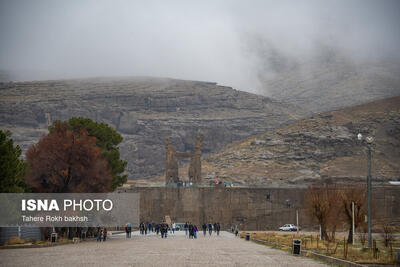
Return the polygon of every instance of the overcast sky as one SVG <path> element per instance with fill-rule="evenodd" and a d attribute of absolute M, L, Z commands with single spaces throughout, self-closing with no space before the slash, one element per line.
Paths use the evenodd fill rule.
<path fill-rule="evenodd" d="M 103 76 L 158 76 L 185 79 L 211 81 L 256 93 L 260 86 L 258 79 L 259 71 L 269 71 L 265 66 L 273 67 L 274 63 L 270 56 L 271 51 L 285 58 L 308 62 L 327 50 L 334 51 L 357 62 L 392 59 L 400 60 L 400 1 L 379 0 L 305 1 L 264 1 L 216 1 L 154 1 L 92 0 L 38 1 L 0 0 L 0 70 L 11 72 L 20 80 L 50 79 Z"/>

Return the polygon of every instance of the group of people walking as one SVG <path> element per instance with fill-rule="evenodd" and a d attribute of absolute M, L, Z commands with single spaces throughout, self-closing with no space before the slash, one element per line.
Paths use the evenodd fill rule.
<path fill-rule="evenodd" d="M 105 242 L 107 239 L 107 228 L 102 228 L 98 227 L 97 230 L 97 242 L 101 242 L 101 241 Z"/>
<path fill-rule="evenodd" d="M 184 230 L 186 235 L 190 239 L 197 239 L 198 233 L 200 229 L 195 225 L 190 222 L 186 222 L 184 225 L 180 224 L 172 223 L 168 224 L 168 223 L 164 221 L 159 223 L 140 222 L 139 226 L 140 234 L 142 235 L 146 235 L 151 232 L 155 232 L 157 235 L 161 234 L 161 238 L 168 238 L 168 232 L 173 233 L 177 230 Z M 220 232 L 221 227 L 219 222 L 215 222 L 214 224 L 210 223 L 207 224 L 205 223 L 202 224 L 203 235 L 206 236 L 208 231 L 210 237 L 214 231 L 218 237 Z M 125 237 L 130 238 L 131 236 L 131 228 L 130 224 L 125 226 L 125 229 L 127 236 Z"/>
<path fill-rule="evenodd" d="M 206 236 L 207 231 L 207 229 L 209 234 L 211 237 L 212 232 L 217 233 L 218 237 L 219 236 L 220 230 L 220 226 L 219 221 L 218 223 L 214 223 L 214 224 L 209 223 L 208 225 L 204 223 L 202 226 L 203 231 L 203 235 Z"/>
<path fill-rule="evenodd" d="M 155 232 L 158 236 L 161 232 L 161 238 L 168 238 L 168 231 L 173 234 L 177 228 L 175 223 L 171 223 L 170 225 L 164 221 L 160 224 L 152 223 L 147 223 L 141 222 L 139 225 L 140 234 L 146 235 L 151 232 Z M 190 239 L 197 239 L 198 231 L 199 233 L 199 228 L 195 225 L 190 222 L 186 222 L 183 227 L 185 234 Z M 211 237 L 213 230 L 218 236 L 220 231 L 220 223 L 208 224 L 205 223 L 202 225 L 203 235 L 206 236 L 208 230 L 208 232 Z M 107 239 L 107 228 L 97 227 L 97 242 L 101 242 L 101 241 L 105 242 Z M 126 238 L 131 238 L 132 226 L 129 222 L 124 227 L 126 234 Z M 178 224 L 178 229 L 182 230 L 182 224 Z M 237 231 L 237 227 L 235 230 Z"/>
<path fill-rule="evenodd" d="M 169 224 L 164 221 L 161 223 L 157 224 L 153 222 L 151 224 L 147 222 L 141 222 L 139 225 L 140 234 L 142 235 L 146 235 L 151 232 L 155 232 L 158 236 L 160 233 L 162 238 L 167 238 L 168 234 L 168 230 L 172 233 L 176 232 L 175 231 L 175 223 L 172 223 L 170 227 Z"/>
<path fill-rule="evenodd" d="M 186 237 L 188 235 L 190 239 L 196 239 L 197 237 L 197 235 L 198 229 L 196 225 L 194 225 L 191 223 L 186 222 L 184 226 L 185 232 Z"/>
<path fill-rule="evenodd" d="M 213 223 L 215 224 L 208 223 L 210 224 L 203 223 L 202 228 L 204 237 L 205 236 L 206 236 L 208 230 L 208 232 L 211 237 L 213 230 L 219 237 L 220 229 L 221 229 L 219 223 Z M 199 230 L 196 225 L 192 225 L 191 223 L 186 222 L 184 226 L 186 236 L 187 235 L 189 234 L 189 238 L 197 238 L 197 233 Z"/>

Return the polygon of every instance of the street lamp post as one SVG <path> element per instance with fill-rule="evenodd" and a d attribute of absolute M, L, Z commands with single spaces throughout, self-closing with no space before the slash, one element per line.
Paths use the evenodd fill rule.
<path fill-rule="evenodd" d="M 373 140 L 373 137 L 368 136 L 365 139 L 367 143 L 367 158 L 368 164 L 367 185 L 367 205 L 368 211 L 367 209 L 368 215 L 367 213 L 368 229 L 368 247 L 372 249 L 372 232 L 371 211 L 371 148 Z M 363 137 L 361 133 L 359 133 L 357 137 L 361 141 Z"/>

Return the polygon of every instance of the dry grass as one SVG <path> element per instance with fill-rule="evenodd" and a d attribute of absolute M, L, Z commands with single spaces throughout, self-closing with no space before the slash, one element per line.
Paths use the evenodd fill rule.
<path fill-rule="evenodd" d="M 264 240 L 274 247 L 289 251 L 292 245 L 293 239 L 301 239 L 302 243 L 302 249 L 311 251 L 322 254 L 355 262 L 368 262 L 393 263 L 395 259 L 395 254 L 392 250 L 392 256 L 390 251 L 390 247 L 385 247 L 381 240 L 376 241 L 378 250 L 375 259 L 372 250 L 364 249 L 362 248 L 361 244 L 357 243 L 354 245 L 349 244 L 347 250 L 347 254 L 346 256 L 344 245 L 344 239 L 336 239 L 331 242 L 321 241 L 317 235 L 299 235 L 288 233 L 289 234 L 266 233 L 250 233 L 251 237 L 257 239 Z M 393 248 L 398 245 L 398 240 L 392 243 Z M 245 238 L 246 232 L 242 232 L 240 236 Z M 281 247 L 278 245 L 283 245 L 288 247 Z"/>
<path fill-rule="evenodd" d="M 8 241 L 7 244 L 10 245 L 14 245 L 23 244 L 27 242 L 27 241 L 20 238 L 16 236 L 13 236 L 15 237 L 11 237 Z"/>
<path fill-rule="evenodd" d="M 50 243 L 50 240 L 38 240 L 22 239 L 16 236 L 13 236 L 15 237 L 11 237 L 7 242 L 7 245 L 23 245 L 23 244 L 27 245 L 34 244 L 34 245 L 45 244 Z M 71 241 L 67 238 L 59 237 L 57 240 L 57 242 L 64 243 L 62 242 L 67 242 Z"/>

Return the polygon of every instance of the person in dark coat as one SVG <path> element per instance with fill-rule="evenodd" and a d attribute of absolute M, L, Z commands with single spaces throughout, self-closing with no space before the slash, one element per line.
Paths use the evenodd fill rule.
<path fill-rule="evenodd" d="M 131 238 L 131 235 L 132 227 L 130 223 L 127 225 L 128 237 Z"/>
<path fill-rule="evenodd" d="M 194 237 L 194 228 L 192 224 L 190 223 L 188 227 L 189 231 L 189 237 L 190 239 Z"/>
<path fill-rule="evenodd" d="M 161 224 L 157 224 L 155 228 L 156 234 L 159 235 L 161 226 L 159 225 Z"/>
<path fill-rule="evenodd" d="M 206 236 L 207 229 L 207 225 L 204 223 L 202 226 L 204 236 Z"/>
<path fill-rule="evenodd" d="M 186 237 L 188 234 L 188 223 L 186 222 L 184 226 L 185 232 Z"/>
<path fill-rule="evenodd" d="M 97 238 L 97 242 L 101 242 L 102 240 L 103 234 L 103 230 L 99 228 L 98 229 Z"/>
<path fill-rule="evenodd" d="M 108 229 L 104 228 L 103 235 L 103 242 L 105 242 L 107 238 L 107 230 Z"/>
<path fill-rule="evenodd" d="M 193 235 L 194 239 L 197 239 L 197 235 L 198 229 L 196 225 L 195 225 L 191 228 L 193 228 Z"/>
<path fill-rule="evenodd" d="M 210 223 L 209 222 L 208 227 L 209 234 L 211 237 L 212 231 L 212 224 Z"/>
<path fill-rule="evenodd" d="M 142 221 L 139 226 L 140 231 L 141 232 L 139 233 L 143 235 L 144 233 L 144 229 L 145 231 L 144 227 L 144 223 Z"/>
<path fill-rule="evenodd" d="M 217 222 L 216 227 L 217 234 L 219 237 L 220 228 L 220 224 L 218 223 Z"/>
<path fill-rule="evenodd" d="M 163 238 L 167 238 L 168 232 L 168 224 L 166 222 L 162 222 L 161 225 L 161 237 Z"/>

